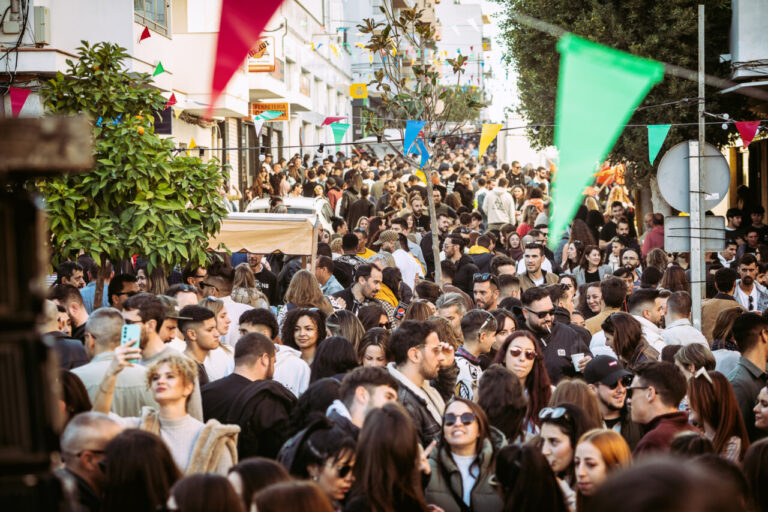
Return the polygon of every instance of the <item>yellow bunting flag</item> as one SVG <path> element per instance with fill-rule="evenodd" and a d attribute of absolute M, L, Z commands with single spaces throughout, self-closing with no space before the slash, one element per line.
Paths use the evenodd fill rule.
<path fill-rule="evenodd" d="M 367 88 L 367 84 L 363 83 L 354 83 L 350 85 L 349 93 L 351 97 L 355 99 L 364 99 L 368 97 Z"/>
<path fill-rule="evenodd" d="M 190 144 L 189 144 L 187 152 L 187 156 L 190 156 L 190 151 L 188 151 L 197 147 L 196 141 L 195 143 L 194 138 L 191 138 Z"/>
<path fill-rule="evenodd" d="M 182 111 L 183 110 L 174 108 L 173 111 L 175 117 L 177 118 L 181 115 Z"/>
<path fill-rule="evenodd" d="M 415 170 L 417 171 L 414 171 L 414 175 L 419 179 L 426 185 L 426 177 L 423 171 L 419 170 Z"/>
<path fill-rule="evenodd" d="M 484 154 L 489 146 L 493 141 L 503 125 L 501 124 L 483 124 L 481 134 L 479 145 L 479 153 L 478 158 L 482 158 Z"/>
<path fill-rule="evenodd" d="M 336 57 L 338 58 L 339 54 L 338 49 L 334 44 L 331 44 L 330 46 Z"/>
<path fill-rule="evenodd" d="M 372 63 L 373 63 L 373 55 L 368 55 L 369 62 Z"/>

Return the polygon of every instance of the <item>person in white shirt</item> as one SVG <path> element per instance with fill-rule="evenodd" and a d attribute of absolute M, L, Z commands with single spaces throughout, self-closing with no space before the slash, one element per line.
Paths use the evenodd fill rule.
<path fill-rule="evenodd" d="M 488 229 L 499 229 L 506 224 L 514 224 L 516 219 L 514 201 L 511 195 L 506 189 L 508 183 L 505 177 L 498 180 L 498 185 L 486 194 L 483 201 L 482 208 L 487 217 L 488 223 Z"/>
<path fill-rule="evenodd" d="M 741 278 L 737 282 L 733 296 L 739 304 L 743 306 L 747 311 L 754 311 L 759 313 L 768 308 L 768 290 L 757 282 L 758 265 L 756 257 L 752 254 L 744 254 L 739 261 L 738 271 Z"/>
<path fill-rule="evenodd" d="M 738 246 L 734 240 L 727 240 L 726 242 L 725 249 L 721 252 L 716 253 L 719 261 L 724 267 L 732 268 L 731 266 L 735 263 Z"/>
<path fill-rule="evenodd" d="M 234 270 L 231 266 L 217 262 L 208 267 L 208 276 L 200 284 L 203 296 L 212 296 L 222 300 L 227 311 L 228 316 L 231 321 L 224 340 L 228 346 L 234 348 L 239 338 L 239 318 L 246 311 L 254 308 L 249 305 L 235 302 L 231 297 L 234 278 Z"/>
<path fill-rule="evenodd" d="M 381 245 L 381 250 L 391 253 L 395 261 L 396 266 L 401 272 L 403 282 L 413 289 L 415 285 L 416 276 L 424 277 L 424 270 L 416 258 L 406 250 L 408 248 L 406 235 L 398 233 L 392 230 L 383 231 L 374 245 Z"/>
<path fill-rule="evenodd" d="M 455 353 L 455 360 L 459 369 L 459 373 L 457 379 L 456 396 L 470 400 L 474 398 L 478 383 L 483 371 L 478 358 L 491 350 L 495 341 L 495 335 L 497 328 L 497 323 L 495 317 L 487 311 L 475 309 L 466 313 L 461 319 L 461 328 L 464 341 L 464 345 L 458 348 Z"/>
<path fill-rule="evenodd" d="M 659 327 L 663 314 L 663 302 L 659 295 L 659 291 L 654 289 L 641 289 L 633 292 L 629 297 L 627 302 L 628 310 L 641 325 L 644 339 L 655 349 L 660 353 L 666 344 Z"/>
<path fill-rule="evenodd" d="M 666 327 L 662 333 L 662 336 L 666 345 L 685 345 L 693 343 L 699 343 L 709 347 L 707 340 L 699 330 L 692 326 L 690 319 L 692 304 L 692 300 L 689 294 L 684 291 L 678 291 L 671 294 L 667 301 Z"/>

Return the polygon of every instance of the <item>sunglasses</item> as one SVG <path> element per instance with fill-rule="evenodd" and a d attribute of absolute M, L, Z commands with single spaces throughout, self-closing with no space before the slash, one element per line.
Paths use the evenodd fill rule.
<path fill-rule="evenodd" d="M 352 465 L 348 464 L 339 467 L 337 466 L 333 466 L 333 465 L 329 463 L 329 466 L 334 468 L 336 471 L 339 478 L 344 478 L 352 471 L 353 467 Z"/>
<path fill-rule="evenodd" d="M 530 361 L 536 359 L 536 354 L 535 350 L 530 350 L 530 349 L 523 351 L 520 347 L 514 347 L 509 350 L 508 354 L 515 358 L 519 357 L 523 352 L 525 353 L 525 358 Z"/>
<path fill-rule="evenodd" d="M 463 425 L 468 425 L 475 421 L 476 417 L 474 413 L 469 412 L 467 413 L 462 413 L 461 415 L 457 415 L 453 413 L 449 413 L 445 414 L 445 425 L 450 426 L 454 425 L 459 419 Z"/>
<path fill-rule="evenodd" d="M 218 288 L 214 285 L 210 283 L 204 282 L 202 282 L 200 283 L 201 287 L 209 287 L 213 288 L 218 291 Z"/>
<path fill-rule="evenodd" d="M 545 407 L 540 411 L 539 415 L 539 419 L 543 420 L 552 419 L 558 419 L 564 417 L 568 418 L 566 409 L 562 407 Z"/>
<path fill-rule="evenodd" d="M 550 310 L 538 312 L 531 309 L 532 308 L 525 307 L 524 309 L 531 313 L 535 315 L 540 319 L 543 319 L 548 316 L 554 316 L 555 312 L 554 308 Z"/>
<path fill-rule="evenodd" d="M 133 291 L 130 291 L 126 292 L 121 292 L 114 295 L 125 295 L 128 297 L 132 297 L 138 293 L 139 292 Z"/>
<path fill-rule="evenodd" d="M 490 273 L 475 273 L 473 276 L 473 281 L 474 283 L 490 281 L 498 286 L 498 280 L 496 276 Z"/>
<path fill-rule="evenodd" d="M 625 375 L 624 377 L 620 378 L 617 382 L 612 385 L 610 385 L 604 384 L 612 390 L 615 390 L 618 386 L 620 383 L 624 387 L 628 389 L 629 389 L 633 377 L 630 375 Z"/>
<path fill-rule="evenodd" d="M 390 329 L 391 327 L 391 322 L 385 322 L 387 323 L 382 323 L 378 324 L 378 327 L 386 329 Z"/>

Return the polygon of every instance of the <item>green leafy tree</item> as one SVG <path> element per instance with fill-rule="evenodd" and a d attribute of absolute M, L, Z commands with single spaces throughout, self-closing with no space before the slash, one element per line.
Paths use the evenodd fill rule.
<path fill-rule="evenodd" d="M 517 84 L 520 97 L 519 112 L 532 124 L 552 124 L 554 120 L 560 54 L 556 50 L 557 38 L 517 22 L 514 14 L 522 14 L 556 25 L 584 38 L 636 55 L 696 70 L 698 65 L 697 20 L 697 4 L 704 3 L 706 8 L 706 74 L 727 78 L 730 72 L 729 63 L 720 62 L 719 55 L 728 53 L 731 18 L 730 2 L 721 0 L 675 0 L 664 2 L 641 0 L 594 0 L 583 2 L 564 0 L 495 0 L 504 6 L 500 19 L 508 63 L 514 65 L 518 74 Z M 697 83 L 667 74 L 662 82 L 651 89 L 628 123 L 642 126 L 625 128 L 608 158 L 615 162 L 622 161 L 629 164 L 630 184 L 638 186 L 647 181 L 656 170 L 648 161 L 647 135 L 644 125 L 686 123 L 690 126 L 672 126 L 660 154 L 681 141 L 697 138 Z M 734 119 L 753 118 L 754 114 L 747 113 L 747 97 L 736 94 L 721 95 L 713 87 L 706 87 L 706 111 L 714 113 L 727 113 Z M 539 149 L 553 144 L 554 129 L 550 127 L 528 130 L 528 138 Z M 707 128 L 706 141 L 718 145 L 725 145 L 733 131 L 725 131 L 718 126 Z"/>
<path fill-rule="evenodd" d="M 199 158 L 186 156 L 174 157 L 174 141 L 155 134 L 153 112 L 163 108 L 166 99 L 154 88 L 150 74 L 129 72 L 124 65 L 124 60 L 129 57 L 125 49 L 110 43 L 98 43 L 92 46 L 83 40 L 76 61 L 67 60 L 69 68 L 66 74 L 59 73 L 44 85 L 42 91 L 47 109 L 54 114 L 86 113 L 93 118 L 94 166 L 89 173 L 58 176 L 39 180 L 37 185 L 44 198 L 51 229 L 51 248 L 54 262 L 75 258 L 80 250 L 86 251 L 103 264 L 106 258 L 113 262 L 139 254 L 148 257 L 150 268 L 170 267 L 192 261 L 202 265 L 207 261 L 206 250 L 209 238 L 218 231 L 226 212 L 219 194 L 223 178 L 216 161 L 202 162 Z M 96 305 L 101 304 L 103 276 L 100 271 L 96 289 Z"/>
<path fill-rule="evenodd" d="M 406 125 L 405 121 L 389 121 L 388 119 L 426 121 L 423 131 L 425 138 L 446 136 L 459 132 L 466 121 L 477 119 L 481 109 L 487 105 L 481 101 L 482 92 L 471 92 L 456 86 L 465 72 L 468 57 L 461 55 L 445 61 L 450 67 L 450 73 L 442 78 L 438 69 L 426 59 L 426 50 L 435 47 L 436 26 L 424 21 L 424 9 L 394 9 L 391 2 L 385 2 L 378 8 L 385 18 L 380 22 L 373 19 L 366 19 L 357 27 L 360 32 L 367 35 L 369 39 L 365 47 L 375 56 L 378 68 L 368 85 L 370 89 L 380 94 L 381 108 L 385 114 L 383 119 L 373 112 L 364 112 L 365 130 L 383 136 L 385 128 L 399 128 L 402 138 Z M 428 205 L 432 232 L 437 233 L 436 219 L 431 180 L 427 178 Z M 436 281 L 440 281 L 438 237 L 432 236 Z M 418 49 L 420 55 L 411 66 L 403 57 L 406 49 Z M 420 162 L 409 156 L 404 157 L 408 164 L 418 169 Z M 397 154 L 402 154 L 404 148 L 395 146 L 391 141 L 384 139 Z M 430 176 L 431 158 L 423 170 L 425 176 Z"/>

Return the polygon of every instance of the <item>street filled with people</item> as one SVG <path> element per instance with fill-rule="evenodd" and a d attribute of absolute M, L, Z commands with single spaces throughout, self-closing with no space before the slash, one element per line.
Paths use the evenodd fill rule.
<path fill-rule="evenodd" d="M 250 202 L 267 198 L 271 213 L 286 213 L 285 199 L 300 196 L 326 201 L 334 214 L 319 231 L 314 260 L 301 255 L 210 252 L 209 264 L 153 268 L 146 253 L 99 267 L 89 253 L 53 266 L 39 327 L 59 358 L 59 407 L 67 422 L 61 434 L 57 477 L 68 482 L 81 511 L 446 511 L 768 511 L 768 372 L 768 233 L 764 210 L 747 189 L 739 191 L 739 205 L 728 210 L 725 249 L 706 256 L 706 300 L 696 305 L 691 298 L 690 254 L 665 251 L 663 214 L 637 211 L 629 183 L 603 185 L 585 196 L 565 233 L 550 233 L 551 187 L 557 187 L 556 168 L 501 161 L 493 149 L 479 159 L 472 141 L 436 149 L 426 174 L 398 155 L 267 156 L 240 201 L 221 193 L 230 211 L 246 210 Z M 701 308 L 701 327 L 692 323 L 692 311 Z M 97 294 L 98 272 L 105 276 L 102 294 Z"/>

